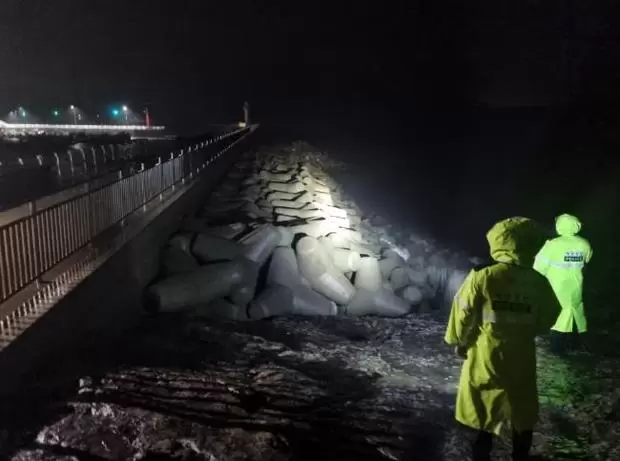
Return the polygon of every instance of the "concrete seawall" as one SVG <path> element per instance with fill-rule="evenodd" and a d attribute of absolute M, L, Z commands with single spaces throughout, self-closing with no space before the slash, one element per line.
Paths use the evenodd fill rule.
<path fill-rule="evenodd" d="M 244 149 L 255 141 L 251 134 L 226 152 L 203 172 L 201 178 L 193 182 L 149 224 L 134 238 L 128 242 L 101 267 L 72 291 L 51 310 L 23 333 L 18 340 L 0 354 L 0 396 L 12 394 L 17 390 L 36 389 L 39 393 L 58 384 L 57 376 L 64 380 L 71 380 L 91 365 L 96 366 L 106 361 L 106 348 L 144 316 L 141 299 L 144 288 L 159 271 L 160 248 L 177 229 L 184 216 L 193 215 L 211 189 L 219 183 Z M 1 398 L 3 408 L 9 399 Z"/>

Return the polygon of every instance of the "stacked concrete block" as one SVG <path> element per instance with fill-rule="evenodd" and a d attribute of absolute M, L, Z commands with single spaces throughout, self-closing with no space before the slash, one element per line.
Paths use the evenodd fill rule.
<path fill-rule="evenodd" d="M 245 155 L 227 178 L 211 195 L 199 214 L 183 221 L 180 232 L 171 239 L 162 254 L 163 276 L 147 289 L 148 308 L 161 311 L 191 311 L 197 315 L 235 320 L 253 320 L 285 315 L 363 315 L 400 316 L 423 310 L 423 306 L 436 296 L 442 284 L 456 286 L 460 279 L 449 274 L 435 262 L 429 267 L 427 256 L 397 243 L 386 230 L 373 225 L 373 218 L 363 217 L 359 209 L 328 175 L 323 166 L 329 162 L 324 155 L 306 153 L 298 142 L 294 148 L 270 150 Z"/>

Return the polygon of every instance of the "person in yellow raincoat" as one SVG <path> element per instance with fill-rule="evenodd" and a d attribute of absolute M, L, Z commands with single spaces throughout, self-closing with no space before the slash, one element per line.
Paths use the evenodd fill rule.
<path fill-rule="evenodd" d="M 592 257 L 593 252 L 589 242 L 578 234 L 581 229 L 581 223 L 577 217 L 567 214 L 562 214 L 556 218 L 556 229 L 558 237 L 547 241 L 537 254 L 533 268 L 546 277 L 551 285 L 557 297 L 562 308 L 561 312 L 552 328 L 553 331 L 559 333 L 563 338 L 555 342 L 555 346 L 563 349 L 568 345 L 565 339 L 569 339 L 575 329 L 580 334 L 587 332 L 587 323 L 582 296 L 583 276 L 582 271 Z"/>
<path fill-rule="evenodd" d="M 490 461 L 493 435 L 503 436 L 511 434 L 513 439 L 513 460 L 518 461 L 528 459 L 532 441 L 532 431 L 538 417 L 538 397 L 536 381 L 536 335 L 547 333 L 557 317 L 560 306 L 547 280 L 532 268 L 533 258 L 545 239 L 537 223 L 527 218 L 515 217 L 497 222 L 486 235 L 494 263 L 471 270 L 453 300 L 445 341 L 454 346 L 458 355 L 464 358 L 456 403 L 456 418 L 458 422 L 478 431 L 471 450 L 475 461 Z"/>

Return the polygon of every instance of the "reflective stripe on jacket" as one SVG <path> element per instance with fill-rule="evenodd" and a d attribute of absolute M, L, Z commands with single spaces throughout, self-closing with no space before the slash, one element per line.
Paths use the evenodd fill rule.
<path fill-rule="evenodd" d="M 575 234 L 581 229 L 581 223 L 572 215 L 561 215 L 556 220 L 556 229 L 559 235 L 556 239 L 548 240 L 538 253 L 535 260 L 534 268 L 548 279 L 557 297 L 562 309 L 552 329 L 560 332 L 571 333 L 575 327 L 580 332 L 587 332 L 587 321 L 584 308 L 582 292 L 583 280 L 582 272 L 585 265 L 591 260 L 593 254 L 589 241 Z"/>
<path fill-rule="evenodd" d="M 509 433 L 513 428 L 519 431 L 532 429 L 538 417 L 538 403 L 536 383 L 536 372 L 535 335 L 547 332 L 555 320 L 560 309 L 549 283 L 531 268 L 531 258 L 529 267 L 518 264 L 518 248 L 505 243 L 514 237 L 510 232 L 511 228 L 524 222 L 512 219 L 497 224 L 488 234 L 492 255 L 505 261 L 472 270 L 455 296 L 445 337 L 446 343 L 468 348 L 468 354 L 462 368 L 456 406 L 456 419 L 467 426 L 501 435 Z M 516 254 L 510 262 L 512 252 Z"/>

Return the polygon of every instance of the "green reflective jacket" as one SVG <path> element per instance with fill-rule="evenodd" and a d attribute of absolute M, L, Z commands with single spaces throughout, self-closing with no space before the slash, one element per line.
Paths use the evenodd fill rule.
<path fill-rule="evenodd" d="M 583 276 L 582 271 L 586 263 L 590 261 L 593 252 L 588 241 L 577 235 L 581 228 L 581 223 L 576 217 L 566 214 L 556 217 L 556 230 L 559 236 L 546 242 L 536 256 L 534 268 L 548 279 L 563 309 L 551 329 L 569 334 L 575 328 L 580 332 L 587 332 L 587 324 L 582 297 Z"/>
<path fill-rule="evenodd" d="M 456 419 L 467 426 L 506 436 L 513 428 L 519 431 L 532 429 L 538 417 L 538 403 L 536 379 L 535 335 L 547 332 L 557 317 L 560 307 L 548 282 L 530 267 L 534 256 L 541 243 L 540 234 L 535 223 L 526 218 L 510 218 L 496 224 L 487 235 L 494 264 L 472 270 L 455 296 L 445 337 L 446 343 L 468 348 L 467 358 L 462 367 L 456 406 Z"/>

